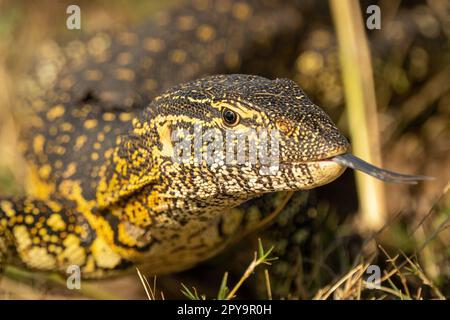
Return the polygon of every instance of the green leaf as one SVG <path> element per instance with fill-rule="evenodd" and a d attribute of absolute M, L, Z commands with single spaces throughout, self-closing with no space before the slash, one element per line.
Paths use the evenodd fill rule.
<path fill-rule="evenodd" d="M 187 287 L 182 283 L 181 284 L 183 288 L 184 289 L 181 289 L 182 294 L 185 295 L 188 299 L 193 300 L 206 300 L 206 296 L 203 295 L 199 296 L 197 291 L 195 287 L 193 287 L 193 292 Z"/>
<path fill-rule="evenodd" d="M 217 299 L 220 300 L 225 300 L 227 295 L 229 291 L 229 289 L 227 285 L 228 276 L 228 272 L 225 272 L 223 277 L 221 283 L 218 294 Z"/>

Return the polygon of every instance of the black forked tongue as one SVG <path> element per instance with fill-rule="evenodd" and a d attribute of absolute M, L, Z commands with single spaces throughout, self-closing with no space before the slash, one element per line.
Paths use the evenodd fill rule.
<path fill-rule="evenodd" d="M 373 165 L 362 160 L 351 154 L 343 154 L 331 158 L 331 160 L 343 166 L 347 167 L 364 172 L 365 173 L 383 181 L 388 182 L 399 183 L 416 184 L 420 181 L 425 180 L 433 180 L 433 177 L 401 174 L 376 167 Z"/>

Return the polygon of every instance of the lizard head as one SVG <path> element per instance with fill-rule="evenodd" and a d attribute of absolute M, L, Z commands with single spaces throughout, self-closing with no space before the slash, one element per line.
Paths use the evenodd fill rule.
<path fill-rule="evenodd" d="M 308 189 L 328 183 L 335 179 L 346 169 L 329 158 L 346 153 L 349 147 L 347 140 L 339 131 L 327 115 L 308 98 L 298 85 L 287 79 L 270 80 L 262 77 L 246 75 L 218 75 L 205 78 L 175 87 L 156 98 L 147 112 L 158 138 L 158 150 L 163 173 L 180 192 L 191 193 L 193 197 L 214 201 L 220 198 L 239 200 L 251 198 L 259 194 L 269 192 Z"/>
<path fill-rule="evenodd" d="M 271 80 L 257 76 L 243 75 L 216 75 L 173 87 L 156 98 L 144 112 L 142 117 L 134 119 L 132 133 L 123 140 L 111 155 L 111 162 L 103 167 L 102 178 L 97 191 L 97 201 L 104 207 L 137 193 L 145 197 L 150 193 L 151 208 L 155 211 L 164 211 L 171 207 L 194 212 L 193 208 L 213 211 L 219 207 L 233 206 L 264 193 L 308 189 L 328 183 L 340 176 L 347 167 L 361 171 L 387 182 L 410 183 L 431 179 L 430 177 L 406 175 L 378 168 L 348 153 L 349 143 L 325 113 L 313 103 L 294 82 L 286 79 Z M 147 192 L 139 192 L 143 187 Z"/>

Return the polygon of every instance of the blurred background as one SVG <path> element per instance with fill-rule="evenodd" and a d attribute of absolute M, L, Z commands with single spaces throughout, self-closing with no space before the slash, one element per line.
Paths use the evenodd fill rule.
<path fill-rule="evenodd" d="M 370 135 L 378 137 L 379 143 L 372 151 L 380 154 L 383 167 L 395 171 L 436 177 L 435 181 L 411 185 L 384 184 L 379 206 L 387 209 L 381 220 L 384 228 L 375 230 L 369 227 L 360 210 L 364 197 L 356 184 L 353 171 L 349 170 L 334 183 L 304 194 L 310 206 L 296 205 L 296 197 L 286 206 L 285 219 L 295 219 L 300 228 L 295 234 L 295 240 L 275 248 L 274 255 L 295 255 L 296 269 L 284 264 L 283 258 L 266 267 L 273 280 L 273 290 L 285 298 L 448 298 L 450 294 L 450 232 L 447 227 L 450 214 L 450 199 L 448 193 L 450 175 L 450 2 L 446 0 L 410 1 L 360 1 L 360 15 L 365 23 L 367 5 L 376 4 L 381 8 L 381 30 L 362 30 L 367 39 L 373 73 L 376 110 L 365 110 Z M 20 102 L 19 95 L 33 95 L 36 89 L 28 78 L 28 71 L 36 60 L 50 59 L 58 43 L 66 43 L 81 34 L 110 30 L 123 30 L 146 21 L 163 10 L 182 5 L 187 1 L 77 1 L 82 10 L 82 31 L 70 31 L 65 28 L 66 10 L 71 1 L 18 1 L 0 0 L 0 194 L 5 195 L 23 192 L 23 160 L 18 149 L 17 128 L 26 119 L 29 112 Z M 333 8 L 328 1 L 298 1 L 298 7 L 307 11 L 300 24 L 301 28 L 290 40 L 277 44 L 278 52 L 269 47 L 261 56 L 272 56 L 274 63 L 268 63 L 265 59 L 240 61 L 235 71 L 272 77 L 287 77 L 297 82 L 314 102 L 324 109 L 351 141 L 356 138 L 349 128 L 346 90 L 342 78 L 343 58 L 339 46 L 343 43 L 336 33 L 338 20 L 333 18 Z M 147 299 L 146 294 L 137 273 L 112 281 L 92 282 L 84 292 L 71 292 L 47 276 L 13 270 L 0 280 L 0 298 L 80 298 L 105 297 Z M 163 291 L 165 298 L 182 298 L 181 282 L 210 298 L 215 298 L 225 271 L 229 271 L 229 281 L 234 284 L 245 271 L 257 246 L 254 240 L 235 247 L 194 269 L 177 275 L 157 277 L 157 292 Z M 238 292 L 237 298 L 252 298 L 264 296 L 263 270 L 257 270 Z M 360 289 L 370 263 L 380 265 L 385 272 L 381 290 Z M 369 66 L 354 64 L 363 74 L 371 71 Z M 49 63 L 43 72 L 52 73 L 55 66 Z M 291 277 L 277 287 L 277 280 L 287 276 Z M 372 122 L 377 124 L 375 133 L 370 131 Z M 301 218 L 292 218 L 301 210 Z"/>

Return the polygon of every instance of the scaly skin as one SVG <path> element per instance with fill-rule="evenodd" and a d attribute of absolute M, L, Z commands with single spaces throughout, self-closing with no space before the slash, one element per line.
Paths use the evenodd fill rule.
<path fill-rule="evenodd" d="M 150 273 L 166 273 L 185 269 L 213 255 L 244 233 L 256 228 L 270 212 L 255 208 L 251 200 L 266 193 L 285 192 L 314 188 L 334 180 L 345 170 L 327 158 L 347 151 L 348 143 L 323 111 L 313 104 L 295 83 L 286 79 L 269 80 L 261 77 L 244 75 L 224 75 L 212 76 L 174 86 L 205 74 L 231 70 L 239 57 L 245 56 L 250 44 L 272 39 L 295 30 L 298 16 L 289 5 L 281 4 L 197 1 L 193 5 L 174 10 L 139 30 L 116 35 L 98 34 L 85 44 L 72 45 L 71 56 L 64 59 L 64 67 L 53 86 L 40 97 L 29 102 L 37 113 L 24 132 L 24 151 L 30 167 L 28 194 L 22 197 L 4 198 L 0 200 L 0 258 L 24 265 L 32 269 L 64 272 L 69 265 L 79 265 L 85 278 L 96 278 L 117 274 L 135 264 L 143 265 Z M 225 136 L 228 131 L 249 130 L 277 130 L 280 134 L 280 168 L 276 175 L 261 175 L 260 164 L 218 164 L 212 167 L 203 161 L 196 165 L 192 156 L 183 164 L 174 161 L 173 133 L 180 128 L 192 130 L 195 123 L 205 129 L 213 129 Z M 239 121 L 234 125 L 227 124 L 223 116 L 225 109 L 237 113 Z M 272 200 L 284 196 L 271 194 Z"/>

